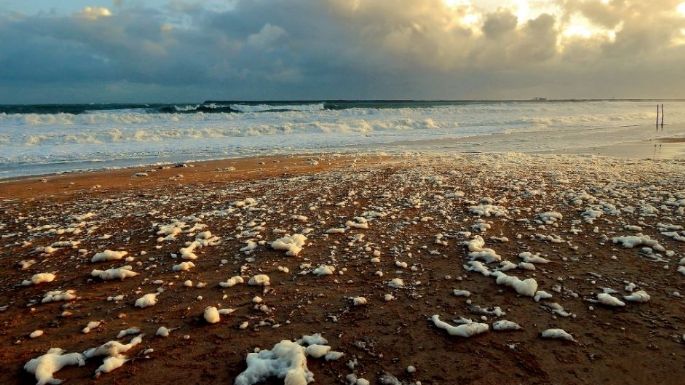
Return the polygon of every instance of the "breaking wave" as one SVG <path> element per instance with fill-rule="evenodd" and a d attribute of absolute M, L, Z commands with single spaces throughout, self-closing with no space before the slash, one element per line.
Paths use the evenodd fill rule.
<path fill-rule="evenodd" d="M 564 132 L 570 130 L 610 130 L 620 127 L 653 124 L 653 101 L 527 102 L 399 102 L 367 101 L 347 102 L 216 102 L 193 104 L 0 106 L 0 176 L 26 175 L 34 165 L 46 163 L 57 164 L 68 162 L 98 162 L 98 168 L 108 164 L 108 159 L 155 159 L 161 156 L 177 157 L 191 155 L 195 158 L 225 157 L 230 155 L 261 154 L 284 151 L 322 150 L 365 147 L 370 150 L 386 144 L 499 134 Z M 671 124 L 685 120 L 685 102 L 672 102 L 669 117 Z M 49 171 L 60 171 L 58 166 Z"/>

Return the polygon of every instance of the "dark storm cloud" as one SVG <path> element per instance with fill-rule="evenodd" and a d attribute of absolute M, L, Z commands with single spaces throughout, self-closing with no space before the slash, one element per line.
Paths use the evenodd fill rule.
<path fill-rule="evenodd" d="M 156 101 L 220 98 L 260 99 L 289 98 L 524 98 L 537 95 L 557 97 L 650 96 L 681 96 L 685 81 L 679 69 L 685 56 L 685 15 L 675 12 L 678 1 L 662 0 L 657 2 L 573 0 L 556 1 L 558 13 L 543 13 L 521 21 L 511 10 L 478 8 L 478 3 L 449 6 L 441 0 L 316 0 L 174 1 L 160 7 L 146 8 L 142 2 L 119 2 L 113 8 L 89 7 L 70 15 L 0 13 L 0 102 L 123 100 Z M 596 29 L 582 37 L 569 34 L 579 16 Z M 675 76 L 664 84 L 663 78 Z"/>

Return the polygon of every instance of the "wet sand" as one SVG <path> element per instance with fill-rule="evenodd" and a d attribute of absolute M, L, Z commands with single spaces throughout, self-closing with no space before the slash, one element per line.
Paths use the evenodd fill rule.
<path fill-rule="evenodd" d="M 528 132 L 518 132 L 446 139 L 389 143 L 383 150 L 396 153 L 400 151 L 420 151 L 428 153 L 496 153 L 517 152 L 531 154 L 566 154 L 607 156 L 628 159 L 685 159 L 685 125 L 675 125 L 656 129 L 652 126 L 636 126 L 595 129 L 574 129 Z"/>
<path fill-rule="evenodd" d="M 54 375 L 70 384 L 166 383 L 231 383 L 246 368 L 245 356 L 256 348 L 269 349 L 280 341 L 322 332 L 332 349 L 346 354 L 338 360 L 306 359 L 316 384 L 344 384 L 349 373 L 377 384 L 391 379 L 408 384 L 681 384 L 685 375 L 685 299 L 685 274 L 677 271 L 685 252 L 683 234 L 685 199 L 682 184 L 685 167 L 679 160 L 624 160 L 604 157 L 501 154 L 362 156 L 332 154 L 231 160 L 160 169 L 153 167 L 25 179 L 0 183 L 0 259 L 0 323 L 0 383 L 35 384 L 35 378 L 21 368 L 53 347 L 79 353 L 114 339 L 126 344 L 134 335 L 116 339 L 119 331 L 136 326 L 144 334 L 142 343 L 124 354 L 129 360 L 116 370 L 93 377 L 103 358 L 89 358 L 83 367 L 69 366 Z M 553 295 L 539 302 L 468 268 L 476 257 L 466 244 L 479 237 L 501 258 L 517 266 L 505 272 L 500 261 L 485 263 L 489 270 L 536 281 L 539 290 Z M 460 316 L 489 326 L 490 331 L 468 338 L 450 335 L 429 320 L 434 315 L 455 326 Z M 122 280 L 103 281 L 90 275 L 94 269 L 118 268 L 127 264 L 139 275 Z M 298 256 L 288 256 L 271 242 L 296 233 L 308 238 Z M 47 291 L 75 290 L 76 300 L 40 303 Z M 207 306 L 236 310 L 213 325 L 202 314 Z M 128 252 L 120 261 L 90 262 L 95 254 L 109 249 Z M 576 342 L 540 338 L 541 331 L 557 327 L 570 333 Z M 612 307 L 597 303 L 598 294 L 610 290 L 626 306 Z M 23 286 L 20 282 L 47 271 L 57 276 L 52 282 Z M 520 331 L 493 331 L 492 322 L 506 319 L 522 325 Z M 138 297 L 157 292 L 158 304 L 143 309 L 133 306 Z M 625 287 L 650 293 L 649 303 L 634 303 L 623 299 L 632 293 Z M 629 236 L 657 241 L 628 248 L 613 238 Z M 182 259 L 182 248 L 205 239 L 214 240 L 193 250 L 197 259 Z M 270 276 L 270 286 L 249 286 L 246 281 L 259 274 Z M 526 250 L 550 261 L 521 265 Z M 315 276 L 312 270 L 323 265 L 335 269 L 332 275 Z M 246 282 L 225 288 L 219 284 L 236 275 Z M 154 336 L 160 325 L 173 329 L 167 338 Z M 195 263 L 188 271 L 172 271 L 182 261 Z M 91 321 L 103 322 L 85 335 L 81 330 Z M 388 285 L 395 277 L 404 280 L 402 288 Z M 470 297 L 454 296 L 454 289 L 470 291 Z M 368 304 L 354 306 L 354 297 L 365 297 Z M 28 338 L 35 329 L 45 332 L 41 337 Z M 490 315 L 495 306 L 507 314 Z M 283 383 L 273 377 L 266 384 Z"/>

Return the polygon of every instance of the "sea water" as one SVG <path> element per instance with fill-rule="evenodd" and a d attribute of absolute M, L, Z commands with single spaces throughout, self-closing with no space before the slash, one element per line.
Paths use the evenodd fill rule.
<path fill-rule="evenodd" d="M 434 143 L 442 145 L 456 139 L 467 137 L 475 150 L 489 151 L 479 145 L 479 138 L 506 135 L 496 151 L 551 151 L 584 146 L 652 138 L 656 135 L 674 136 L 674 132 L 650 130 L 655 125 L 657 103 L 665 103 L 666 126 L 685 122 L 685 101 L 613 100 L 569 101 L 542 101 L 350 101 L 216 102 L 165 104 L 0 105 L 0 178 L 88 169 L 94 169 L 169 162 L 305 152 L 394 150 L 411 148 L 411 143 Z"/>

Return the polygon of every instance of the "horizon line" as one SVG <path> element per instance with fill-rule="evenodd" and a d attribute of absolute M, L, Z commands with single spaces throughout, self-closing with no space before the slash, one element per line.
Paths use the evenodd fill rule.
<path fill-rule="evenodd" d="M 195 101 L 155 102 L 141 102 L 137 101 L 125 102 L 69 102 L 65 103 L 51 102 L 27 103 L 0 103 L 3 106 L 47 106 L 90 105 L 155 105 L 188 104 L 229 103 L 298 103 L 355 102 L 367 103 L 380 102 L 390 103 L 425 102 L 443 103 L 466 102 L 580 102 L 603 101 L 653 101 L 658 102 L 675 101 L 680 102 L 685 101 L 685 97 L 681 98 L 553 98 L 535 97 L 526 99 L 210 99 L 199 102 Z"/>

